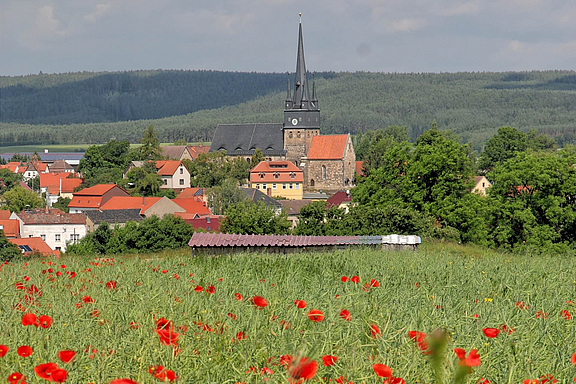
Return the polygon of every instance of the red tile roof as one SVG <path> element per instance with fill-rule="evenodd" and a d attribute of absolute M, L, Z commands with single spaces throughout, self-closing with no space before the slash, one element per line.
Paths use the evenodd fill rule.
<path fill-rule="evenodd" d="M 252 183 L 263 182 L 269 182 L 273 183 L 284 182 L 303 182 L 303 171 L 299 169 L 296 165 L 289 161 L 262 161 L 250 171 L 250 180 Z M 294 173 L 294 178 L 291 177 L 291 173 Z M 275 177 L 276 172 L 278 177 Z"/>
<path fill-rule="evenodd" d="M 186 146 L 175 146 L 171 145 L 173 146 L 161 146 L 161 151 L 164 158 L 172 159 L 176 159 L 179 160 L 183 152 L 186 148 Z"/>
<path fill-rule="evenodd" d="M 23 188 L 27 190 L 31 190 L 31 189 L 26 182 L 22 181 L 19 181 L 19 185 Z"/>
<path fill-rule="evenodd" d="M 187 148 L 193 160 L 194 160 L 197 158 L 199 154 L 204 153 L 208 153 L 210 148 L 210 146 L 188 146 Z"/>
<path fill-rule="evenodd" d="M 110 198 L 107 202 L 100 207 L 100 210 L 108 210 L 131 209 L 141 209 L 141 213 L 143 213 L 159 201 L 162 197 L 146 197 L 124 196 L 115 196 Z"/>
<path fill-rule="evenodd" d="M 57 255 L 58 253 L 54 251 L 39 237 L 34 237 L 30 238 L 7 239 L 12 243 L 18 245 L 22 245 L 22 246 L 26 245 L 34 251 L 39 252 L 42 256 Z M 31 252 L 27 252 L 28 256 Z"/>
<path fill-rule="evenodd" d="M 40 188 L 48 188 L 50 194 L 56 194 L 56 195 L 60 193 L 60 186 L 62 186 L 62 193 L 72 193 L 82 182 L 82 180 L 78 178 L 67 178 L 73 173 L 40 173 Z M 60 180 L 63 182 L 60 185 Z"/>
<path fill-rule="evenodd" d="M 307 158 L 310 160 L 336 160 L 343 159 L 345 152 L 347 142 L 349 135 L 336 135 L 324 136 L 321 135 L 317 136 L 313 136 Z"/>
<path fill-rule="evenodd" d="M 332 196 L 327 200 L 327 208 L 331 208 L 333 206 L 339 207 L 343 202 L 351 202 L 351 195 L 343 191 L 339 191 Z"/>
<path fill-rule="evenodd" d="M 22 163 L 18 162 L 10 162 L 4 165 L 0 165 L 0 169 L 9 169 L 11 172 L 16 173 L 16 170 L 20 165 Z"/>
<path fill-rule="evenodd" d="M 209 232 L 219 232 L 220 228 L 220 221 L 224 216 L 213 215 L 200 217 L 197 217 L 193 214 L 177 212 L 173 215 L 183 218 L 185 222 L 191 225 L 195 229 L 201 228 Z"/>
<path fill-rule="evenodd" d="M 34 209 L 36 210 L 22 211 L 16 215 L 27 225 L 39 225 L 62 224 L 86 224 L 86 219 L 85 215 L 81 213 L 73 214 L 65 213 L 59 209 Z"/>
<path fill-rule="evenodd" d="M 19 221 L 15 219 L 8 219 L 4 220 L 0 220 L 0 226 L 4 226 L 3 227 L 4 232 L 7 237 L 20 237 Z"/>
<path fill-rule="evenodd" d="M 116 188 L 121 188 L 114 184 L 100 184 L 87 188 L 85 188 L 79 191 L 74 193 L 74 196 L 102 196 L 113 188 L 118 187 Z"/>
<path fill-rule="evenodd" d="M 198 214 L 199 216 L 210 215 L 211 213 L 206 205 L 201 198 L 197 197 L 198 198 L 187 198 L 173 199 L 171 200 L 187 211 L 186 213 L 194 214 Z"/>
<path fill-rule="evenodd" d="M 0 220 L 7 220 L 9 219 L 11 214 L 10 210 L 0 210 Z"/>
<path fill-rule="evenodd" d="M 156 166 L 158 175 L 163 176 L 171 176 L 175 174 L 178 168 L 182 163 L 181 161 L 177 160 L 166 160 L 164 161 L 156 161 Z"/>
<path fill-rule="evenodd" d="M 77 196 L 75 192 L 73 197 L 68 205 L 69 208 L 100 208 L 102 201 L 102 197 L 98 196 Z"/>
<path fill-rule="evenodd" d="M 363 168 L 363 161 L 356 161 L 355 164 L 356 170 L 355 170 L 357 175 L 364 176 L 365 176 Z"/>
<path fill-rule="evenodd" d="M 176 199 L 187 198 L 193 198 L 201 196 L 203 196 L 203 189 L 201 188 L 185 188 L 183 191 L 176 196 Z"/>

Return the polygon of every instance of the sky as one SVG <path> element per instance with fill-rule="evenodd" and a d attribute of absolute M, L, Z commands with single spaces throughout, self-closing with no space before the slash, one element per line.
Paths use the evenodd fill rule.
<path fill-rule="evenodd" d="M 507 71 L 576 69 L 576 0 L 201 0 L 0 0 L 0 75 L 16 75 L 86 71 L 109 71 L 151 69 L 203 69 L 258 72 L 293 72 L 295 68 L 299 15 L 302 11 L 306 66 L 309 71 L 440 72 L 477 71 Z"/>

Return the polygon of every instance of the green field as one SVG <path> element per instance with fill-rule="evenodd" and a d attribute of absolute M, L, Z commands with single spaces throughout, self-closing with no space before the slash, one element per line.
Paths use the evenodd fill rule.
<path fill-rule="evenodd" d="M 49 149 L 49 153 L 60 152 L 84 152 L 89 146 L 94 144 L 80 144 L 76 145 L 36 145 L 14 146 L 0 147 L 0 154 L 9 153 L 32 153 L 37 151 L 41 158 L 45 149 Z M 188 143 L 188 145 L 210 145 L 210 143 L 196 142 L 194 143 Z M 173 143 L 161 143 L 161 146 L 166 146 L 173 145 Z M 131 144 L 131 147 L 138 147 L 142 144 Z"/>
<path fill-rule="evenodd" d="M 574 312 L 572 301 L 576 301 L 575 258 L 501 254 L 472 247 L 434 244 L 422 246 L 418 252 L 385 252 L 361 249 L 324 253 L 284 255 L 239 254 L 228 256 L 191 258 L 188 250 L 173 251 L 160 255 L 142 255 L 103 259 L 62 257 L 50 264 L 49 259 L 18 261 L 0 268 L 0 342 L 10 349 L 0 361 L 1 377 L 17 370 L 28 377 L 28 383 L 41 382 L 34 373 L 34 366 L 53 361 L 68 371 L 70 383 L 108 383 L 113 379 L 126 377 L 141 383 L 159 382 L 148 371 L 150 366 L 162 365 L 178 374 L 181 383 L 260 383 L 267 377 L 270 383 L 287 382 L 287 369 L 279 364 L 280 355 L 305 356 L 318 362 L 316 378 L 347 378 L 355 383 L 381 383 L 371 365 L 385 364 L 408 383 L 436 383 L 428 361 L 407 334 L 413 330 L 429 333 L 443 327 L 449 336 L 446 356 L 441 369 L 445 384 L 450 382 L 459 363 L 453 348 L 478 349 L 482 364 L 473 368 L 465 382 L 475 383 L 482 377 L 493 383 L 518 383 L 550 373 L 561 383 L 569 383 L 576 375 L 576 367 L 569 361 L 576 350 L 576 327 L 574 319 L 566 320 L 560 311 Z M 154 330 L 159 317 L 172 321 L 179 336 L 177 348 L 163 345 Z M 20 324 L 24 313 L 52 316 L 53 322 L 49 329 Z M 483 335 L 482 328 L 503 326 L 516 330 L 490 339 Z M 74 350 L 77 357 L 69 364 L 60 363 L 55 354 L 61 350 Z M 320 322 L 310 321 L 307 315 L 312 308 L 322 311 L 326 318 Z M 24 298 L 30 283 L 41 288 L 41 295 L 33 295 L 31 303 Z M 264 297 L 270 305 L 258 309 L 249 299 L 256 295 Z M 34 350 L 31 357 L 19 357 L 15 350 L 25 344 Z M 322 355 L 338 356 L 337 364 L 327 367 L 322 364 Z M 373 323 L 381 329 L 381 337 L 372 337 L 369 329 Z M 359 276 L 360 283 L 342 282 L 341 276 Z M 350 311 L 351 322 L 338 317 L 342 308 Z M 299 310 L 293 301 L 304 300 L 308 307 Z M 363 289 L 374 278 L 380 286 Z M 107 289 L 108 281 L 117 281 L 117 289 Z M 82 303 L 83 296 L 90 296 L 95 303 Z M 520 309 L 515 303 L 525 302 L 527 309 Z M 17 290 L 16 283 L 24 283 L 25 290 Z M 213 284 L 214 294 L 204 291 Z M 241 293 L 243 300 L 237 301 L 234 294 Z M 274 373 L 261 373 L 265 366 Z M 197 284 L 205 290 L 195 293 Z M 242 331 L 245 339 L 236 337 Z M 90 316 L 98 309 L 98 317 Z"/>

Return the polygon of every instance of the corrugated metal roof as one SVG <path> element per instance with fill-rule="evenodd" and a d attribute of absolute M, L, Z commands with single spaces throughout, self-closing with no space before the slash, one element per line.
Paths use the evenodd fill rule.
<path fill-rule="evenodd" d="M 380 236 L 305 236 L 283 235 L 257 235 L 210 233 L 194 233 L 188 244 L 190 247 L 260 247 L 277 246 L 296 247 L 332 245 L 367 245 L 390 244 L 405 244 L 410 245 L 421 243 L 419 236 L 402 236 L 398 235 Z"/>

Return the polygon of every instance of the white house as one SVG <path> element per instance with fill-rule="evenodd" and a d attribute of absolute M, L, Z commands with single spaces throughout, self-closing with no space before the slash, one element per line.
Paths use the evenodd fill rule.
<path fill-rule="evenodd" d="M 33 237 L 39 237 L 48 244 L 52 250 L 56 250 L 65 252 L 67 243 L 78 241 L 86 235 L 86 217 L 84 213 L 73 214 L 65 213 L 59 209 L 47 209 L 26 210 L 19 213 L 12 213 L 10 218 L 19 220 L 20 230 L 20 235 L 22 238 Z"/>

